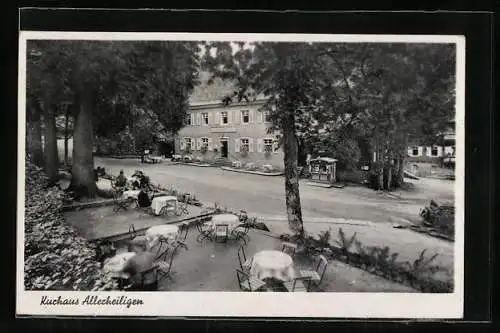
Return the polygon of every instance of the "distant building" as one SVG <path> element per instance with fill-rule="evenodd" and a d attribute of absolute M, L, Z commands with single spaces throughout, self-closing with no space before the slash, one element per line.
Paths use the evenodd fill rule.
<path fill-rule="evenodd" d="M 203 160 L 212 160 L 223 159 L 229 161 L 239 161 L 243 163 L 253 163 L 257 166 L 269 164 L 276 168 L 283 169 L 283 151 L 279 146 L 280 136 L 278 132 L 270 134 L 268 130 L 271 123 L 267 113 L 259 111 L 266 101 L 262 96 L 255 96 L 248 101 L 239 99 L 233 95 L 235 90 L 234 84 L 217 79 L 213 85 L 203 84 L 207 77 L 207 73 L 201 73 L 202 84 L 196 87 L 191 96 L 184 128 L 179 131 L 175 139 L 175 153 L 182 155 L 190 154 Z M 224 103 L 225 98 L 229 103 Z M 227 96 L 233 96 L 232 100 Z"/>
<path fill-rule="evenodd" d="M 175 141 L 175 151 L 179 154 L 189 154 L 199 157 L 204 160 L 225 159 L 232 161 L 238 160 L 244 163 L 252 162 L 258 165 L 270 164 L 277 168 L 283 169 L 283 154 L 282 149 L 278 147 L 280 137 L 278 133 L 268 134 L 268 128 L 271 123 L 266 113 L 259 110 L 266 100 L 258 100 L 250 102 L 236 102 L 226 105 L 219 101 L 192 103 L 189 108 L 185 127 L 180 130 Z"/>
<path fill-rule="evenodd" d="M 455 151 L 456 147 L 455 142 L 455 122 L 451 121 L 448 130 L 442 133 L 437 141 L 438 143 L 432 146 L 426 146 L 420 145 L 416 139 L 408 148 L 408 161 L 413 162 L 427 162 L 436 163 L 441 162 L 454 164 L 455 160 Z"/>

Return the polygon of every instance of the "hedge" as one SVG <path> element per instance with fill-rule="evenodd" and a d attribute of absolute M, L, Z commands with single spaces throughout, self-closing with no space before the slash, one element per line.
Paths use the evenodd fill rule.
<path fill-rule="evenodd" d="M 284 234 L 279 237 L 283 240 L 296 242 L 302 246 L 298 249 L 298 253 L 306 256 L 323 254 L 331 258 L 359 268 L 386 279 L 409 286 L 424 293 L 451 293 L 454 289 L 454 283 L 452 279 L 440 280 L 432 276 L 437 272 L 445 269 L 437 265 L 432 265 L 432 263 L 439 254 L 426 257 L 426 250 L 421 251 L 416 259 L 411 262 L 407 261 L 403 262 L 397 261 L 398 253 L 391 252 L 390 247 L 365 246 L 358 240 L 355 233 L 348 238 L 340 227 L 337 241 L 336 239 L 333 246 L 330 241 L 331 237 L 330 230 L 323 231 L 317 237 L 307 236 L 303 239 L 298 239 L 292 235 Z"/>
<path fill-rule="evenodd" d="M 25 214 L 24 275 L 25 290 L 117 290 L 117 284 L 100 270 L 100 264 L 96 259 L 95 249 L 91 247 L 88 241 L 78 235 L 75 229 L 65 223 L 64 218 L 61 212 L 63 192 L 55 187 L 47 188 L 47 179 L 42 170 L 26 160 L 26 183 Z"/>

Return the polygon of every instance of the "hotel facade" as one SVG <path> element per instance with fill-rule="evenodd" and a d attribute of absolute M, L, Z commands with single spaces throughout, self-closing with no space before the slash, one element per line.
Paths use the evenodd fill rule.
<path fill-rule="evenodd" d="M 266 99 L 258 99 L 250 102 L 234 102 L 227 105 L 219 101 L 207 101 L 191 103 L 187 115 L 185 125 L 178 133 L 175 139 L 175 150 L 176 154 L 184 155 L 189 154 L 206 161 L 215 160 L 239 161 L 243 164 L 253 163 L 258 167 L 264 165 L 271 165 L 276 169 L 283 170 L 283 151 L 278 145 L 280 138 L 279 132 L 268 133 L 270 121 L 266 112 L 260 110 Z"/>

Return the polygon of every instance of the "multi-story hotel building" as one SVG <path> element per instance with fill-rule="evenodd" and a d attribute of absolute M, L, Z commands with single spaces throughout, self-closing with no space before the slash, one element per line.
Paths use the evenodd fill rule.
<path fill-rule="evenodd" d="M 267 164 L 279 169 L 283 169 L 283 154 L 281 148 L 278 148 L 279 134 L 269 134 L 268 129 L 270 122 L 266 113 L 259 110 L 265 101 L 260 99 L 252 102 L 238 102 L 225 105 L 219 101 L 191 103 L 184 128 L 179 131 L 175 141 L 175 149 L 178 154 L 190 154 L 203 160 L 227 159 L 229 161 L 240 161 L 244 163 L 253 162 L 257 166 Z"/>

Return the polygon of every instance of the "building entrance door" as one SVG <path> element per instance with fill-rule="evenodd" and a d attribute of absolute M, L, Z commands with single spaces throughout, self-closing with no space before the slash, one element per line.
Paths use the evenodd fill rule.
<path fill-rule="evenodd" d="M 228 156 L 228 141 L 226 140 L 221 140 L 221 157 L 223 158 L 227 158 Z"/>

